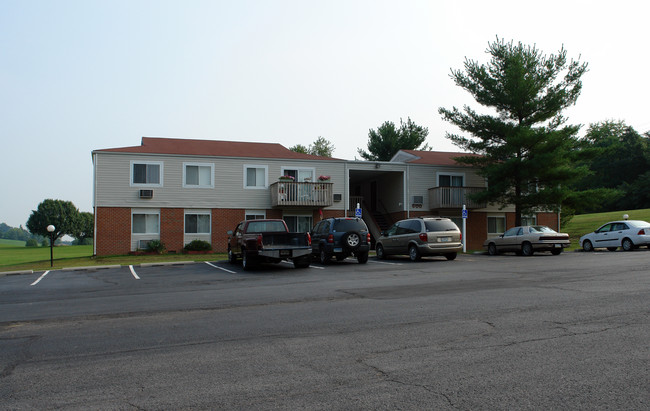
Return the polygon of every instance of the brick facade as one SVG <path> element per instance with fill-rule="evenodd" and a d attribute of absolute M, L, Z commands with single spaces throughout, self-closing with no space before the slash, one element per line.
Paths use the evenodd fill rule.
<path fill-rule="evenodd" d="M 165 244 L 166 250 L 169 252 L 181 253 L 184 247 L 184 209 L 170 208 L 160 208 L 160 241 Z"/>
<path fill-rule="evenodd" d="M 95 207 L 96 229 L 96 242 L 96 254 L 101 256 L 112 255 L 125 255 L 130 251 L 131 231 L 131 208 L 102 207 Z"/>

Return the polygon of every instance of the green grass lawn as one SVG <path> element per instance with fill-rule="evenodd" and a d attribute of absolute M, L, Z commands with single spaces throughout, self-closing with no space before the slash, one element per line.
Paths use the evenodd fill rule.
<path fill-rule="evenodd" d="M 25 241 L 14 240 L 4 239 L 0 239 L 0 247 L 5 246 L 11 246 L 20 247 L 25 246 Z"/>
<path fill-rule="evenodd" d="M 221 253 L 211 254 L 195 254 L 191 255 L 179 254 L 148 255 L 140 256 L 125 255 L 121 256 L 93 257 L 93 246 L 88 244 L 83 246 L 60 246 L 54 247 L 54 269 L 77 267 L 109 265 L 125 265 L 147 263 L 182 261 L 213 261 L 225 259 L 226 255 Z M 0 243 L 0 272 L 26 270 L 38 271 L 51 269 L 50 264 L 50 247 L 26 247 Z"/>
<path fill-rule="evenodd" d="M 628 214 L 630 220 L 642 220 L 650 222 L 650 209 L 642 209 L 638 210 L 633 210 L 577 215 L 574 218 L 560 230 L 570 235 L 571 245 L 570 249 L 575 249 L 579 248 L 579 238 L 583 235 L 595 230 L 605 223 L 616 220 L 622 220 L 624 214 Z"/>

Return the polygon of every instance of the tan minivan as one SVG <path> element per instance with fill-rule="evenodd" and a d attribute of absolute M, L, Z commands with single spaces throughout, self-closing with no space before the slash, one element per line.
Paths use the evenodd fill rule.
<path fill-rule="evenodd" d="M 449 260 L 454 260 L 458 252 L 462 251 L 462 235 L 457 225 L 449 218 L 429 217 L 424 218 L 413 218 L 399 221 L 386 230 L 378 240 L 375 247 L 377 257 L 383 259 L 390 255 L 409 255 L 411 261 L 418 261 L 423 256 L 430 256 L 443 255 Z"/>

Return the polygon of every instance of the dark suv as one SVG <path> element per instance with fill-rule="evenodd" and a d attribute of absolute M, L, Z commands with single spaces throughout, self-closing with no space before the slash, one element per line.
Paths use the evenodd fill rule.
<path fill-rule="evenodd" d="M 370 247 L 370 234 L 364 221 L 359 218 L 328 218 L 321 221 L 314 226 L 311 232 L 312 244 L 312 254 L 318 257 L 320 264 L 328 264 L 332 256 L 336 257 L 337 261 L 343 260 L 353 254 L 357 259 L 359 263 L 364 264 L 368 261 L 368 255 Z"/>

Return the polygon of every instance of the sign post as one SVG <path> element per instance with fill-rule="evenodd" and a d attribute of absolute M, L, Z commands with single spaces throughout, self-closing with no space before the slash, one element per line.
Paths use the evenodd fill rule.
<path fill-rule="evenodd" d="M 362 218 L 362 210 L 359 203 L 358 202 L 355 211 L 355 217 L 358 218 Z"/>
<path fill-rule="evenodd" d="M 463 223 L 462 226 L 462 232 L 463 242 L 462 240 L 463 246 L 463 253 L 466 253 L 467 248 L 466 245 L 467 238 L 466 233 L 466 221 L 468 217 L 468 210 L 467 210 L 465 205 L 463 205 L 462 214 Z"/>

